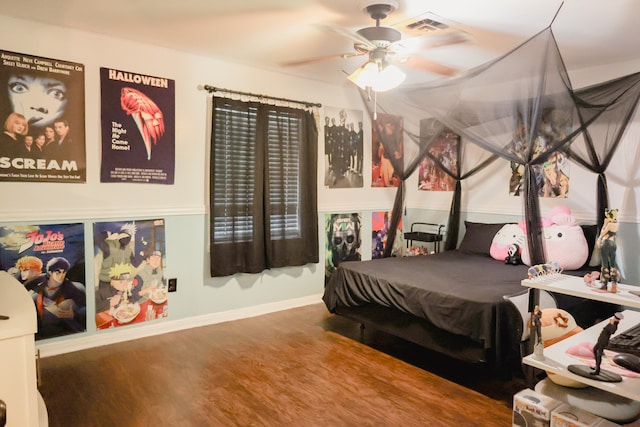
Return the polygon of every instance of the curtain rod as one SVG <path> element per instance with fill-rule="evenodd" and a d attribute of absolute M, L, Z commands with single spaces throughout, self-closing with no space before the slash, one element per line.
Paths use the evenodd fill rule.
<path fill-rule="evenodd" d="M 204 89 L 210 93 L 217 92 L 224 92 L 232 94 L 244 95 L 249 96 L 265 99 L 295 103 L 303 105 L 309 107 L 322 107 L 322 104 L 318 103 L 312 103 L 304 101 L 299 101 L 285 98 L 275 97 L 264 95 L 238 91 L 215 87 L 210 85 L 204 85 Z"/>

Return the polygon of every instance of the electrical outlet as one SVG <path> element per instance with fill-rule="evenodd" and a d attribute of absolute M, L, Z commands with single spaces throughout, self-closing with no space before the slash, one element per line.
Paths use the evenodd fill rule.
<path fill-rule="evenodd" d="M 170 278 L 172 279 L 168 279 L 168 292 L 176 292 L 177 290 L 177 278 Z"/>

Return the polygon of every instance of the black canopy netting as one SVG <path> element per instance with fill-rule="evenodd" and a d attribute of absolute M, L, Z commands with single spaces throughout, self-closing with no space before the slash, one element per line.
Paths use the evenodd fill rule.
<path fill-rule="evenodd" d="M 460 218 L 461 182 L 499 157 L 524 166 L 522 201 L 530 254 L 533 264 L 545 262 L 544 248 L 542 243 L 538 191 L 541 185 L 540 174 L 534 173 L 534 169 L 559 159 L 558 152 L 562 151 L 577 163 L 599 175 L 597 192 L 598 224 L 602 225 L 604 209 L 608 205 L 605 171 L 634 113 L 640 94 L 640 72 L 578 90 L 573 89 L 550 26 L 502 57 L 473 69 L 462 75 L 445 81 L 418 86 L 403 87 L 369 96 L 363 92 L 363 98 L 374 124 L 379 112 L 403 117 L 404 159 L 389 158 L 402 181 L 396 196 L 388 239 L 393 242 L 404 204 L 404 180 L 413 173 L 422 158 L 428 156 L 456 180 L 444 249 L 454 249 L 457 243 Z M 461 136 L 461 158 L 456 167 L 448 169 L 428 152 L 442 128 L 448 128 Z M 374 126 L 374 130 L 385 149 L 394 143 Z M 473 156 L 463 154 L 470 143 L 477 149 Z M 391 245 L 387 245 L 386 257 L 390 255 Z"/>

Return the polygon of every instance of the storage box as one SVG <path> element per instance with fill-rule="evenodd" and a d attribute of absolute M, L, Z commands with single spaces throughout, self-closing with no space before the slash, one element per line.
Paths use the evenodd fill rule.
<path fill-rule="evenodd" d="M 513 403 L 512 426 L 526 427 L 539 426 L 544 426 L 549 427 L 551 424 L 551 417 L 553 410 L 562 404 L 560 401 L 554 399 L 536 392 L 530 389 L 525 389 L 515 394 Z"/>
<path fill-rule="evenodd" d="M 603 419 L 586 411 L 566 404 L 563 404 L 553 410 L 551 418 L 551 427 L 596 427 Z"/>

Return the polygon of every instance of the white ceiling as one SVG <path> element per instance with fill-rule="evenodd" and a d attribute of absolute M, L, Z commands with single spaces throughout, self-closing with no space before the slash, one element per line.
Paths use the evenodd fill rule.
<path fill-rule="evenodd" d="M 351 31 L 376 24 L 362 8 L 369 2 L 360 0 L 141 0 L 23 0 L 3 3 L 0 14 L 28 20 L 34 20 L 201 55 L 236 62 L 333 83 L 345 82 L 345 72 L 350 73 L 366 60 L 366 56 L 321 61 L 306 65 L 283 66 L 284 63 L 354 52 L 352 40 L 334 31 L 328 31 L 321 26 L 341 27 Z M 420 57 L 463 70 L 483 63 L 507 52 L 550 24 L 558 11 L 552 27 L 565 62 L 570 70 L 605 64 L 640 59 L 638 41 L 640 37 L 640 1 L 636 0 L 532 0 L 399 0 L 400 7 L 380 24 L 388 26 L 428 13 L 436 14 L 470 36 L 470 42 L 421 50 Z M 430 73 L 425 80 L 442 78 Z"/>

